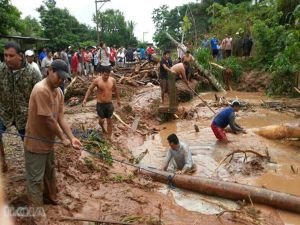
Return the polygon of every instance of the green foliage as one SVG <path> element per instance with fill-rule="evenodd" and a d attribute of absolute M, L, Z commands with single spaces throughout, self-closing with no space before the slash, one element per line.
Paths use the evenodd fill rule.
<path fill-rule="evenodd" d="M 286 54 L 279 53 L 275 58 L 273 65 L 273 69 L 276 69 L 272 72 L 272 76 L 270 86 L 268 89 L 268 94 L 273 95 L 279 95 L 286 94 L 293 95 L 293 88 L 294 75 L 293 66 L 285 55 Z"/>
<path fill-rule="evenodd" d="M 210 49 L 206 48 L 198 48 L 196 52 L 196 60 L 202 65 L 204 69 L 210 69 L 210 65 L 209 63 L 211 56 L 211 54 Z"/>
<path fill-rule="evenodd" d="M 138 42 L 134 34 L 135 22 L 131 21 L 126 22 L 123 13 L 118 10 L 109 9 L 105 11 L 98 14 L 98 18 L 97 19 L 94 15 L 94 21 L 99 21 L 99 25 L 100 39 L 106 43 L 110 46 L 116 44 L 120 46 L 126 46 L 124 47 L 132 46 L 136 46 Z"/>
<path fill-rule="evenodd" d="M 132 215 L 128 215 L 130 216 L 125 216 L 121 221 L 121 222 L 132 223 L 138 223 L 148 225 L 161 225 L 165 224 L 161 221 L 161 218 L 157 218 L 150 216 L 144 216 Z"/>
<path fill-rule="evenodd" d="M 297 30 L 290 30 L 285 33 L 284 47 L 285 46 L 283 51 L 278 53 L 275 58 L 270 69 L 272 72 L 271 84 L 268 90 L 268 94 L 275 95 L 285 94 L 292 95 L 294 94 L 292 87 L 294 86 L 295 73 L 300 70 L 300 50 L 299 52 L 300 46 L 300 32 L 297 28 Z"/>
<path fill-rule="evenodd" d="M 222 40 L 226 34 L 232 36 L 238 32 L 242 34 L 246 31 L 249 32 L 249 24 L 251 24 L 251 20 L 252 18 L 249 12 L 251 8 L 251 4 L 249 2 L 245 2 L 238 5 L 234 4 L 230 4 L 230 3 L 225 6 L 221 5 L 222 4 L 215 3 L 206 10 L 211 17 L 209 21 L 212 27 L 211 33 L 213 33 L 218 39 Z"/>
<path fill-rule="evenodd" d="M 92 132 L 88 134 L 87 139 L 84 139 L 83 141 L 83 145 L 87 150 L 96 154 L 100 156 L 104 161 L 110 165 L 112 165 L 113 161 L 110 149 L 110 145 L 107 143 L 102 139 L 101 138 L 99 134 L 96 130 L 93 130 Z"/>
<path fill-rule="evenodd" d="M 196 39 L 201 35 L 199 34 L 206 32 L 208 28 L 208 16 L 206 10 L 209 4 L 205 3 L 190 3 L 180 6 L 176 7 L 170 10 L 168 6 L 164 5 L 159 8 L 153 10 L 152 17 L 154 23 L 156 27 L 156 30 L 153 38 L 155 42 L 160 49 L 169 49 L 172 47 L 174 47 L 165 34 L 166 31 L 172 35 L 176 40 L 181 40 L 182 32 L 185 32 L 185 38 L 184 42 L 187 42 L 196 44 L 200 40 Z"/>
<path fill-rule="evenodd" d="M 116 175 L 109 176 L 107 179 L 110 181 L 117 183 L 124 183 L 122 182 L 128 183 L 132 183 L 133 179 L 134 179 L 134 175 L 132 174 L 122 175 L 124 174 L 114 174 Z"/>
<path fill-rule="evenodd" d="M 23 27 L 22 21 L 21 21 L 20 17 L 21 13 L 16 7 L 11 4 L 10 0 L 0 0 L 0 34 L 10 34 L 11 32 L 15 32 L 14 33 L 22 31 Z"/>
<path fill-rule="evenodd" d="M 239 38 L 243 38 L 247 33 L 251 34 L 254 43 L 254 47 L 252 53 L 253 59 L 247 60 L 248 64 L 246 66 L 252 69 L 256 69 L 269 70 L 272 74 L 271 83 L 267 91 L 270 94 L 278 95 L 281 94 L 292 94 L 292 90 L 295 72 L 299 70 L 300 53 L 299 48 L 300 41 L 299 30 L 300 7 L 297 9 L 297 1 L 289 0 L 263 0 L 254 5 L 247 2 L 237 4 L 233 4 L 229 3 L 225 5 L 215 3 L 208 8 L 208 14 L 212 16 L 210 21 L 212 34 L 217 34 L 220 40 L 224 38 L 225 34 L 234 34 L 238 32 L 243 35 Z M 222 66 L 233 68 L 236 80 L 241 72 L 240 66 L 246 64 L 234 58 L 230 57 L 222 62 Z M 238 37 L 233 35 L 233 49 L 239 46 Z M 217 77 L 221 77 L 218 71 L 215 71 Z"/>
<path fill-rule="evenodd" d="M 238 80 L 241 75 L 243 71 L 242 65 L 241 64 L 241 60 L 239 58 L 235 57 L 229 57 L 227 58 L 221 61 L 223 62 L 220 64 L 226 68 L 230 68 L 233 72 L 233 78 L 235 81 L 239 81 Z"/>
<path fill-rule="evenodd" d="M 92 38 L 91 32 L 87 26 L 79 23 L 75 17 L 71 15 L 67 9 L 61 9 L 56 7 L 56 2 L 52 0 L 49 0 L 43 3 L 45 4 L 41 6 L 36 10 L 40 13 L 41 24 L 43 28 L 43 35 L 52 40 L 47 44 L 49 48 L 55 49 L 65 47 L 69 45 L 75 46 L 82 42 L 91 40 Z"/>
<path fill-rule="evenodd" d="M 146 49 L 147 47 L 147 43 L 143 42 L 138 42 L 137 48 L 138 46 L 138 48 L 142 48 Z"/>
<path fill-rule="evenodd" d="M 185 33 L 187 32 L 191 29 L 192 23 L 190 21 L 189 17 L 186 15 L 183 17 L 182 27 L 182 31 Z"/>
<path fill-rule="evenodd" d="M 37 19 L 30 17 L 32 16 L 28 16 L 23 19 L 23 23 L 24 29 L 23 27 L 22 35 L 26 36 L 41 37 L 42 35 L 42 27 L 38 21 L 37 20 Z"/>

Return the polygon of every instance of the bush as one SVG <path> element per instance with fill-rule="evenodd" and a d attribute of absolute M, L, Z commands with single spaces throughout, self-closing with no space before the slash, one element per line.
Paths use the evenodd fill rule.
<path fill-rule="evenodd" d="M 225 67 L 228 68 L 232 69 L 233 73 L 233 79 L 236 83 L 238 81 L 243 71 L 240 58 L 235 57 L 231 56 L 223 60 L 221 64 Z"/>
<path fill-rule="evenodd" d="M 209 63 L 211 55 L 210 50 L 211 49 L 205 48 L 198 48 L 195 55 L 196 55 L 195 57 L 198 62 L 202 65 L 204 69 L 208 69 L 210 68 L 210 64 Z"/>

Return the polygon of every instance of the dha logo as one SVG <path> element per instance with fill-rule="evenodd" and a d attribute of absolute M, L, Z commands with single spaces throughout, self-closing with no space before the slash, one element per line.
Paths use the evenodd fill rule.
<path fill-rule="evenodd" d="M 44 210 L 43 207 L 10 207 L 6 207 L 5 210 L 6 214 L 12 217 L 45 217 L 46 215 Z"/>

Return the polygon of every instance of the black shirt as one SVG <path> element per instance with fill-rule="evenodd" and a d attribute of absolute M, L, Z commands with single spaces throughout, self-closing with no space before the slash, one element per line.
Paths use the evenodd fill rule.
<path fill-rule="evenodd" d="M 168 77 L 168 71 L 163 67 L 164 63 L 169 69 L 172 65 L 172 63 L 171 59 L 166 59 L 162 58 L 160 62 L 160 69 L 159 78 L 162 79 L 167 79 Z"/>

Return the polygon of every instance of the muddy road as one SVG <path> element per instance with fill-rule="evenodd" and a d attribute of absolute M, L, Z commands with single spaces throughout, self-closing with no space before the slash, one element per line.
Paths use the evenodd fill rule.
<path fill-rule="evenodd" d="M 251 93 L 233 92 L 225 95 L 226 99 L 230 100 L 237 97 L 249 105 L 238 113 L 237 121 L 248 130 L 248 134 L 238 135 L 228 134 L 233 143 L 226 146 L 218 143 L 209 127 L 213 114 L 196 98 L 191 102 L 180 104 L 178 113 L 179 119 L 162 123 L 157 111 L 159 104 L 160 89 L 152 85 L 137 89 L 135 95 L 122 97 L 122 108 L 115 108 L 119 116 L 130 126 L 136 115 L 141 118 L 138 128 L 138 132 L 133 133 L 115 118 L 112 142 L 107 144 L 112 157 L 128 162 L 132 162 L 148 149 L 141 159 L 139 164 L 160 168 L 165 156 L 168 145 L 166 138 L 170 133 L 177 133 L 180 139 L 188 143 L 193 153 L 193 158 L 199 169 L 194 176 L 205 176 L 217 179 L 253 185 L 293 194 L 300 196 L 299 186 L 300 182 L 300 158 L 299 141 L 295 140 L 283 141 L 271 141 L 256 135 L 253 131 L 258 128 L 274 124 L 300 122 L 293 112 L 281 112 L 261 107 L 261 100 L 268 101 L 267 97 L 261 93 Z M 300 216 L 263 206 L 251 206 L 238 214 L 226 213 L 225 210 L 235 210 L 241 207 L 238 203 L 223 199 L 206 196 L 177 188 L 171 190 L 165 185 L 151 181 L 148 177 L 144 177 L 138 174 L 134 168 L 118 163 L 113 163 L 111 167 L 104 159 L 99 159 L 83 151 L 80 152 L 56 146 L 57 185 L 59 193 L 59 206 L 48 205 L 44 207 L 46 214 L 42 224 L 93 224 L 87 222 L 61 221 L 62 216 L 91 218 L 92 219 L 120 221 L 136 224 L 164 224 L 169 225 L 216 224 L 270 224 L 274 225 L 289 224 L 300 225 Z M 22 143 L 14 137 L 5 135 L 6 150 L 8 159 L 9 171 L 5 175 L 7 199 L 13 206 L 25 192 L 24 165 Z M 95 107 L 95 101 L 90 101 L 84 109 L 79 105 L 66 108 L 66 115 L 67 119 L 75 130 L 99 129 Z M 227 153 L 237 149 L 244 150 L 252 150 L 263 153 L 267 150 L 272 158 L 271 162 L 262 161 L 254 156 L 249 156 L 245 162 L 242 155 L 235 155 L 231 162 L 226 162 L 217 169 L 219 162 Z M 214 101 L 214 92 L 201 95 L 216 111 L 224 105 Z M 16 224 L 30 224 L 30 218 L 15 218 Z M 279 100 L 286 102 L 299 103 L 298 99 L 290 100 Z M 194 125 L 199 127 L 200 132 L 195 132 Z"/>

